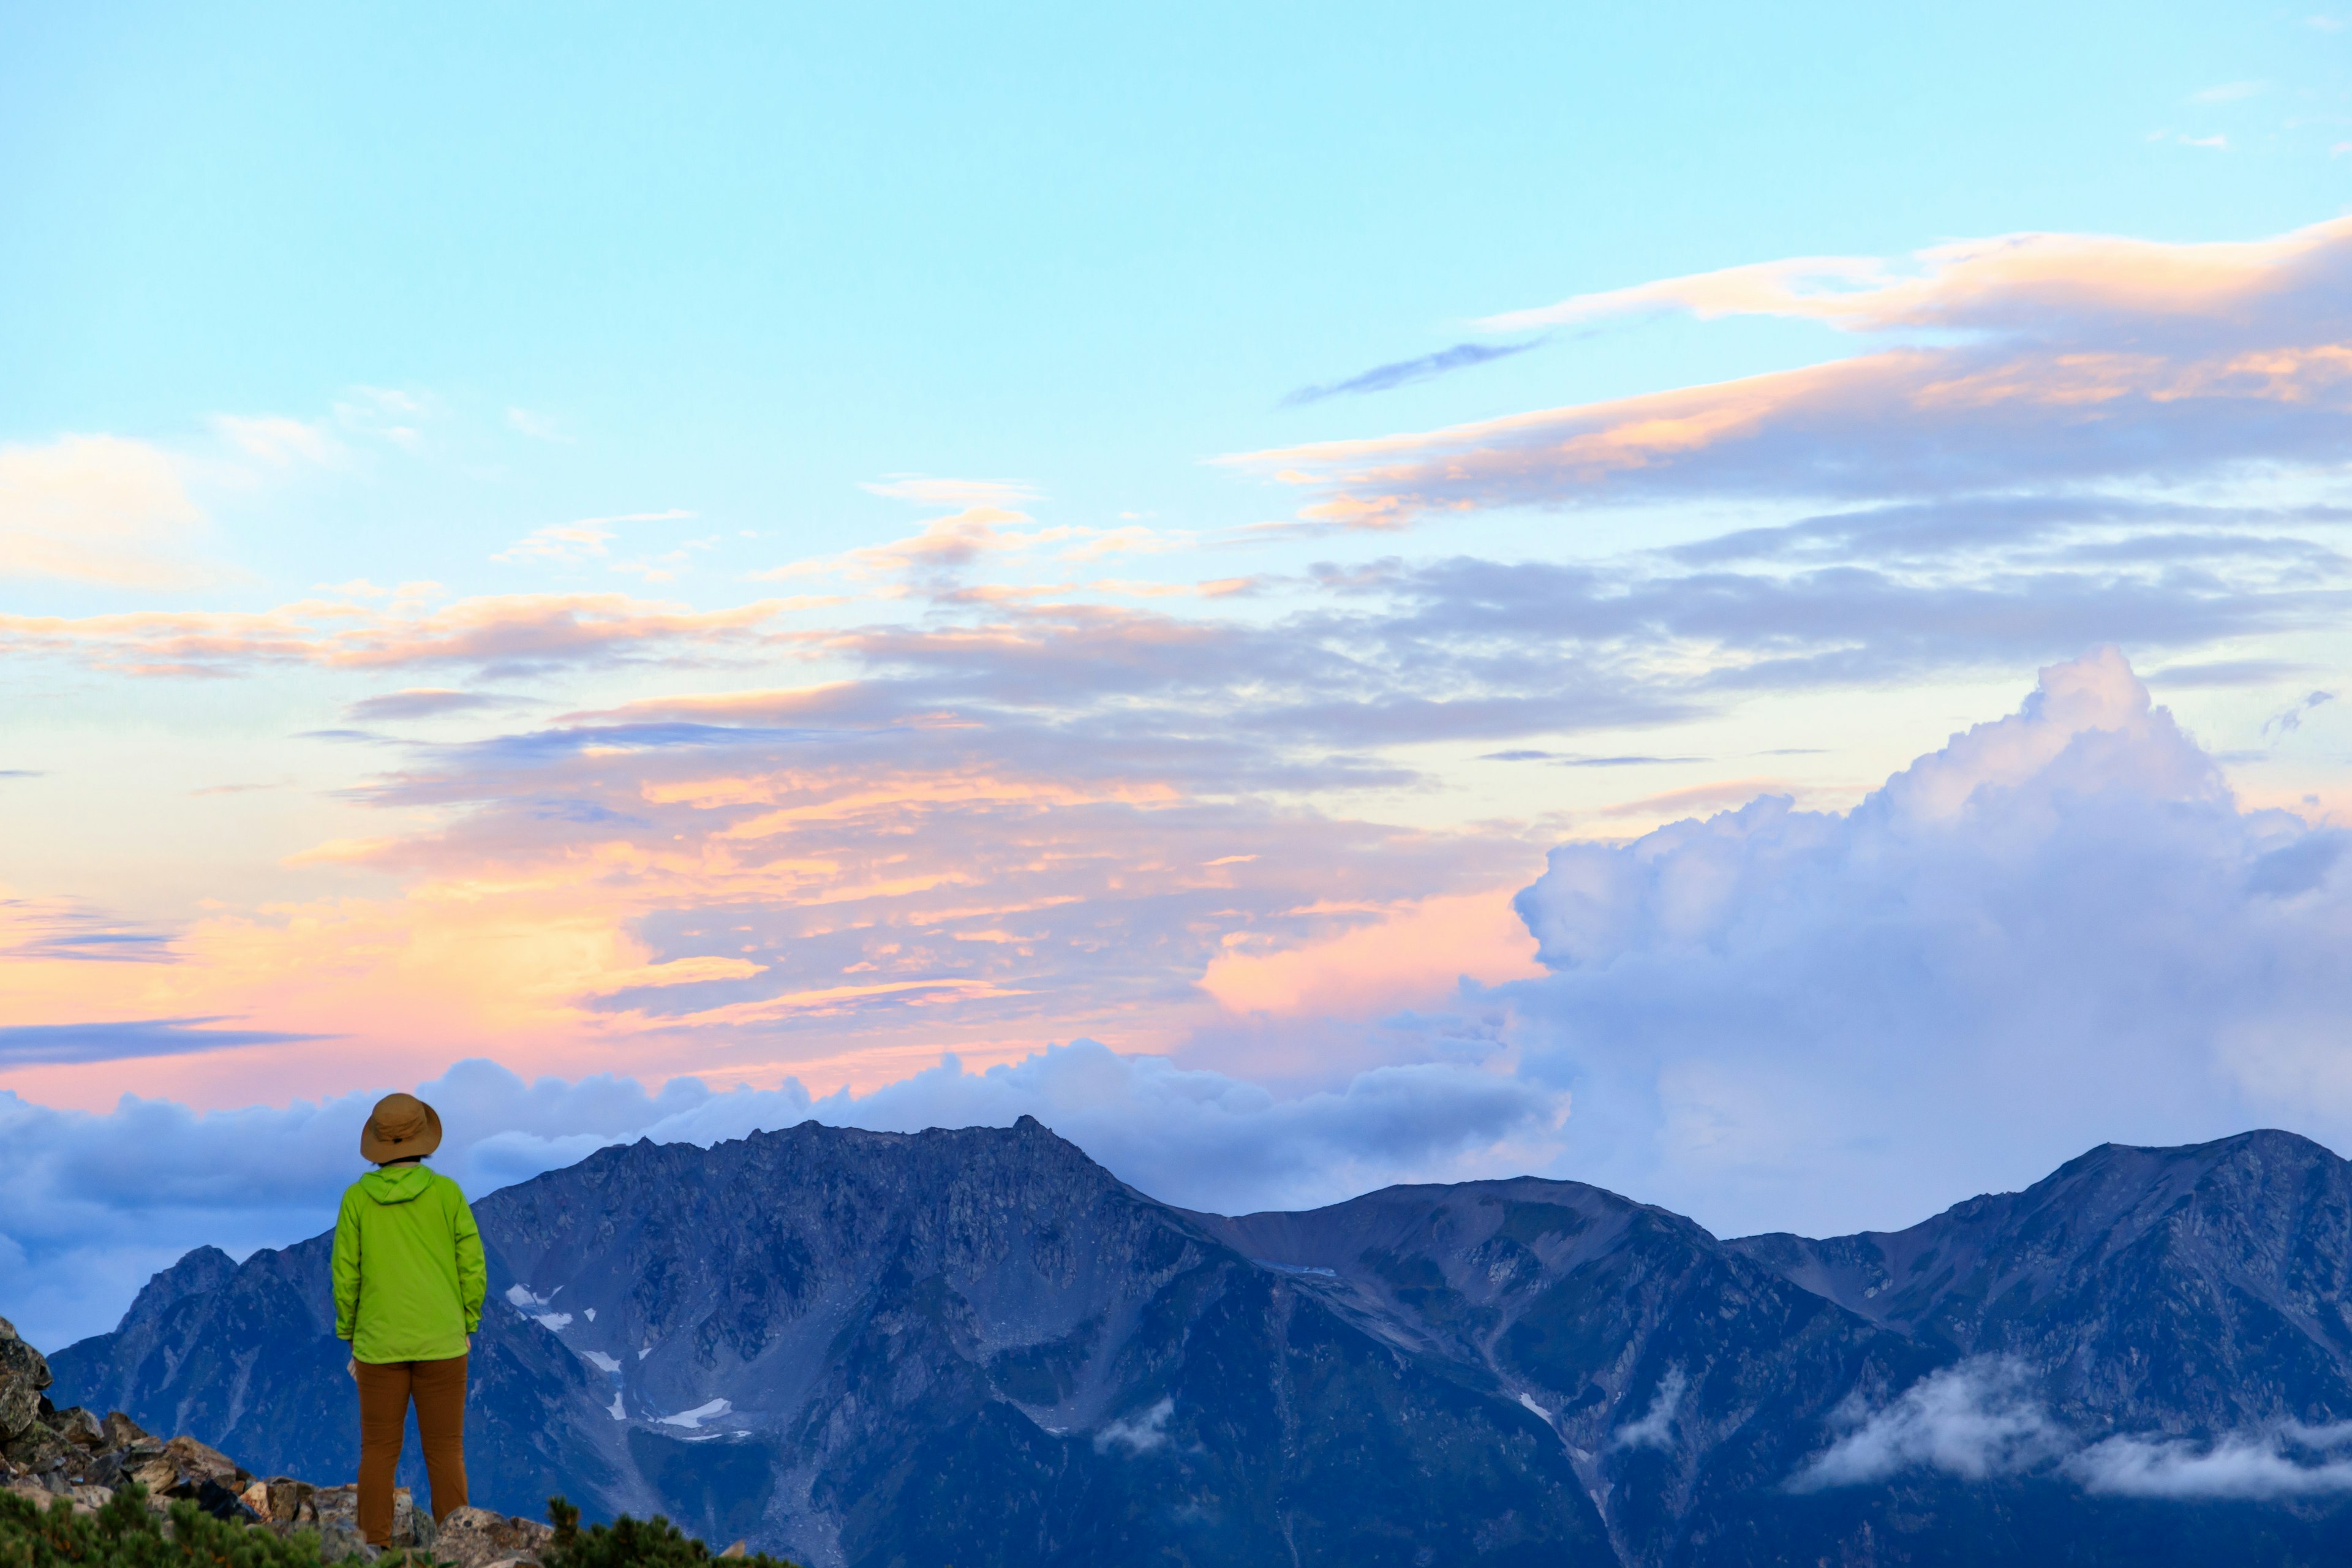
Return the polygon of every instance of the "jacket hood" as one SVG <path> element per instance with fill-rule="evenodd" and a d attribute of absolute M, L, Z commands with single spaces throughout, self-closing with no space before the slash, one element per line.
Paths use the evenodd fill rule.
<path fill-rule="evenodd" d="M 358 1184 L 364 1194 L 377 1203 L 387 1205 L 408 1202 L 417 1197 L 432 1184 L 433 1173 L 422 1164 L 378 1168 L 362 1175 Z"/>

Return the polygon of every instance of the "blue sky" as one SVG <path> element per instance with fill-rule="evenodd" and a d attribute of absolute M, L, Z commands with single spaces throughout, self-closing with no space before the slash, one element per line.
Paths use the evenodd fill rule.
<path fill-rule="evenodd" d="M 496 1181 L 652 1126 L 710 1137 L 772 1117 L 1045 1119 L 1163 1196 L 1229 1208 L 1321 1201 L 1385 1182 L 1533 1170 L 1605 1181 L 1727 1229 L 1892 1225 L 2112 1139 L 2177 1141 L 2272 1121 L 2344 1144 L 2352 1124 L 2329 946 L 2347 927 L 2347 418 L 2352 418 L 2352 14 L 2211 6 L 1391 9 L 633 11 L 520 7 L 12 8 L 0 26 L 0 1124 L 30 1151 L 8 1203 L 74 1219 L 0 1232 L 0 1259 L 70 1260 L 89 1287 L 0 1307 L 49 1333 L 126 1294 L 194 1229 L 250 1247 L 310 1224 L 350 1096 L 435 1083 Z M 111 1139 L 204 1152 L 266 1127 L 309 1151 L 281 1183 L 246 1173 L 175 1209 L 79 1173 Z M 2137 914 L 2193 909 L 2196 941 Z M 1834 1002 L 1792 1011 L 1790 975 Z"/>

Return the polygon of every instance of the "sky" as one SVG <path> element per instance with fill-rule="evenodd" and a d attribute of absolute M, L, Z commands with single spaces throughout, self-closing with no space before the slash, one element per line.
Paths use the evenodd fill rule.
<path fill-rule="evenodd" d="M 241 1254 L 323 1228 L 373 1096 L 419 1089 L 451 1127 L 444 1164 L 478 1193 L 640 1134 L 706 1142 L 808 1118 L 886 1128 L 1042 1119 L 1156 1196 L 1224 1212 L 1327 1203 L 1391 1182 L 1536 1173 L 1601 1183 L 1731 1233 L 1886 1228 L 2037 1177 L 2098 1142 L 2178 1142 L 2277 1125 L 2352 1150 L 2352 12 L 2210 5 L 1402 8 L 1360 5 L 1108 14 L 1097 8 L 0 7 L 0 1310 L 48 1346 L 109 1328 L 148 1273 L 206 1241 Z"/>

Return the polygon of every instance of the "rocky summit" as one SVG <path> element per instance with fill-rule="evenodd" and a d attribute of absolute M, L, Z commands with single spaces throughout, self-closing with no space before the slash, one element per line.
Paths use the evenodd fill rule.
<path fill-rule="evenodd" d="M 2290 1564 L 2352 1560 L 2352 1167 L 2308 1141 L 2265 1131 L 2188 1149 L 2097 1149 L 2025 1193 L 1978 1198 L 1900 1234 L 1720 1240 L 1685 1218 L 1584 1184 L 1532 1179 L 1392 1188 L 1312 1213 L 1218 1217 L 1156 1203 L 1026 1118 L 1013 1129 L 887 1134 L 807 1125 L 708 1148 L 638 1142 L 479 1200 L 494 1300 L 475 1342 L 467 1444 L 475 1497 L 521 1514 L 560 1491 L 602 1514 L 663 1512 L 692 1532 L 828 1565 L 1391 1564 Z M 332 1333 L 325 1236 L 237 1263 L 202 1248 L 152 1281 L 117 1328 L 53 1357 L 59 1393 L 289 1475 L 348 1476 L 356 1465 L 356 1403 Z"/>
<path fill-rule="evenodd" d="M 94 1513 L 132 1482 L 158 1510 L 183 1500 L 215 1516 L 286 1535 L 303 1531 L 316 1534 L 323 1561 L 373 1560 L 379 1554 L 358 1532 L 356 1484 L 320 1486 L 283 1475 L 259 1479 L 216 1449 L 189 1435 L 158 1440 L 121 1410 L 100 1417 L 78 1405 L 58 1408 L 43 1392 L 54 1385 L 48 1363 L 0 1318 L 0 1489 L 47 1509 L 62 1499 L 74 1513 Z M 421 1552 L 457 1568 L 534 1568 L 552 1538 L 551 1526 L 478 1508 L 454 1509 L 437 1527 L 429 1512 L 415 1507 L 409 1488 L 395 1489 L 392 1546 Z"/>

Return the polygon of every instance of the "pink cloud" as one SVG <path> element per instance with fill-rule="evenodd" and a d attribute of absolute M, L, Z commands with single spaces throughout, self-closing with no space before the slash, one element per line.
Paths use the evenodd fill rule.
<path fill-rule="evenodd" d="M 1897 278 L 1854 260 L 1774 263 L 1584 298 L 1494 323 L 1511 327 L 1651 308 L 1807 317 L 1857 331 L 1961 331 L 1959 341 L 1893 348 L 1817 366 L 1591 405 L 1554 408 L 1428 432 L 1319 443 L 1225 459 L 1316 492 L 1298 512 L 1308 522 L 1352 528 L 1396 527 L 1423 514 L 1503 506 L 1669 499 L 1886 499 L 2184 480 L 2252 464 L 2312 466 L 2332 461 L 2352 384 L 2352 321 L 2345 283 L 2352 264 L 2352 218 L 2254 243 L 2188 246 L 2087 236 L 2022 235 L 1925 251 L 1920 273 Z"/>

